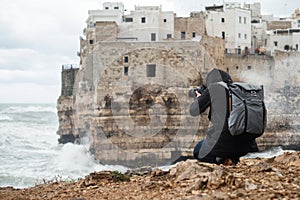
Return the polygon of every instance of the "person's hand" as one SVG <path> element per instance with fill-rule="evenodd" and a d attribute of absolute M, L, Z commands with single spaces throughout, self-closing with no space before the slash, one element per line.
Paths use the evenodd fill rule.
<path fill-rule="evenodd" d="M 202 96 L 200 95 L 202 94 L 197 91 L 195 91 L 196 97 Z"/>

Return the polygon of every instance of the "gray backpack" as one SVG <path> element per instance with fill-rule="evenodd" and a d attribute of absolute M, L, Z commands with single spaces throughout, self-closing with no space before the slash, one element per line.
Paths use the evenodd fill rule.
<path fill-rule="evenodd" d="M 264 93 L 263 86 L 258 86 L 246 83 L 235 82 L 230 84 L 227 84 L 223 82 L 219 83 L 228 90 L 229 94 L 229 110 L 230 112 L 228 120 L 228 126 L 230 133 L 234 136 L 244 134 L 249 136 L 252 138 L 256 138 L 262 135 L 266 127 L 267 119 L 267 112 L 264 101 Z"/>

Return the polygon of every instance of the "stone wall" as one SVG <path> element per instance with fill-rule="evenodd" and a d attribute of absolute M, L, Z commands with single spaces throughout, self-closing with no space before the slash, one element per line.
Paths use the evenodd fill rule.
<path fill-rule="evenodd" d="M 254 84 L 264 85 L 265 95 L 265 101 L 268 112 L 268 120 L 267 129 L 264 135 L 256 140 L 261 150 L 274 146 L 281 146 L 288 149 L 300 149 L 300 123 L 299 119 L 300 111 L 300 63 L 300 56 L 299 52 L 283 52 L 277 51 L 274 57 L 270 57 L 262 55 L 249 55 L 247 56 L 226 54 L 225 65 L 226 69 L 233 77 L 237 81 L 242 81 Z"/>
<path fill-rule="evenodd" d="M 192 15 L 189 17 L 183 18 L 185 17 L 175 17 L 174 28 L 174 39 L 182 39 L 181 34 L 183 32 L 185 32 L 185 39 L 187 39 L 189 40 L 193 38 L 193 33 L 196 34 L 197 37 L 205 35 L 205 24 L 204 13 L 202 12 L 195 12 L 190 14 Z"/>
<path fill-rule="evenodd" d="M 83 63 L 74 83 L 73 98 L 69 99 L 61 97 L 58 102 L 58 107 L 60 118 L 60 128 L 58 132 L 63 138 L 71 131 L 75 139 L 80 142 L 80 138 L 88 137 L 91 150 L 97 159 L 106 163 L 132 165 L 149 163 L 149 157 L 153 165 L 160 163 L 169 163 L 180 155 L 190 151 L 191 147 L 196 143 L 208 126 L 207 116 L 197 117 L 191 117 L 188 112 L 189 105 L 193 100 L 188 97 L 187 93 L 191 86 L 199 86 L 209 70 L 217 66 L 201 44 L 195 41 L 171 41 L 173 42 L 139 43 L 103 42 L 99 44 L 95 44 L 91 53 L 83 59 Z M 71 105 L 71 109 L 63 108 L 62 105 Z M 148 69 L 149 65 L 155 68 L 154 72 Z M 207 67 L 203 69 L 204 61 Z M 67 114 L 72 110 L 72 115 Z"/>
<path fill-rule="evenodd" d="M 78 68 L 74 68 L 64 69 L 63 67 L 61 74 L 61 96 L 69 96 L 73 95 L 73 88 L 75 80 L 76 75 L 79 69 Z"/>

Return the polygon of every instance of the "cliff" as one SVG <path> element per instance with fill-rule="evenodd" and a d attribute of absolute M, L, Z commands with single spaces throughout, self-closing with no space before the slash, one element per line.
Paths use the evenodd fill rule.
<path fill-rule="evenodd" d="M 268 111 L 268 125 L 265 134 L 257 140 L 260 151 L 274 146 L 281 146 L 286 149 L 300 149 L 300 139 L 299 122 L 300 105 L 299 52 L 289 53 L 277 52 L 274 57 L 252 55 L 224 54 L 224 45 L 223 40 L 205 37 L 200 41 L 179 41 L 150 43 L 146 42 L 133 43 L 104 41 L 96 44 L 86 50 L 86 54 L 82 59 L 82 63 L 79 69 L 62 69 L 62 93 L 58 100 L 57 106 L 59 119 L 59 127 L 60 143 L 71 142 L 81 143 L 83 139 L 89 143 L 90 149 L 97 159 L 106 164 L 118 164 L 133 167 L 148 165 L 166 165 L 172 163 L 181 155 L 190 155 L 195 143 L 201 139 L 209 125 L 206 113 L 199 118 L 191 117 L 188 112 L 191 101 L 187 94 L 191 87 L 201 85 L 208 72 L 216 66 L 229 72 L 235 80 L 265 85 L 265 99 Z"/>
<path fill-rule="evenodd" d="M 70 199 L 74 200 L 123 199 L 192 199 L 300 199 L 300 152 L 293 152 L 270 158 L 243 159 L 235 166 L 228 166 L 202 163 L 194 160 L 188 160 L 177 164 L 167 171 L 156 169 L 145 168 L 144 171 L 132 170 L 125 174 L 121 174 L 114 171 L 94 172 L 84 178 L 74 182 L 56 182 L 38 185 L 32 188 L 20 189 L 15 189 L 10 187 L 0 188 L 0 199 L 6 200 L 17 199 L 21 199 L 26 200 L 33 199 L 37 200 L 42 199 Z"/>

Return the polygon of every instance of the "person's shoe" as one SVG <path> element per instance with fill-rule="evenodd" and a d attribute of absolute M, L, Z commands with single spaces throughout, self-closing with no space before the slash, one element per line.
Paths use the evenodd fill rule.
<path fill-rule="evenodd" d="M 232 160 L 230 158 L 226 158 L 218 157 L 216 158 L 217 164 L 221 164 L 227 166 L 232 165 L 236 165 L 236 163 Z"/>

